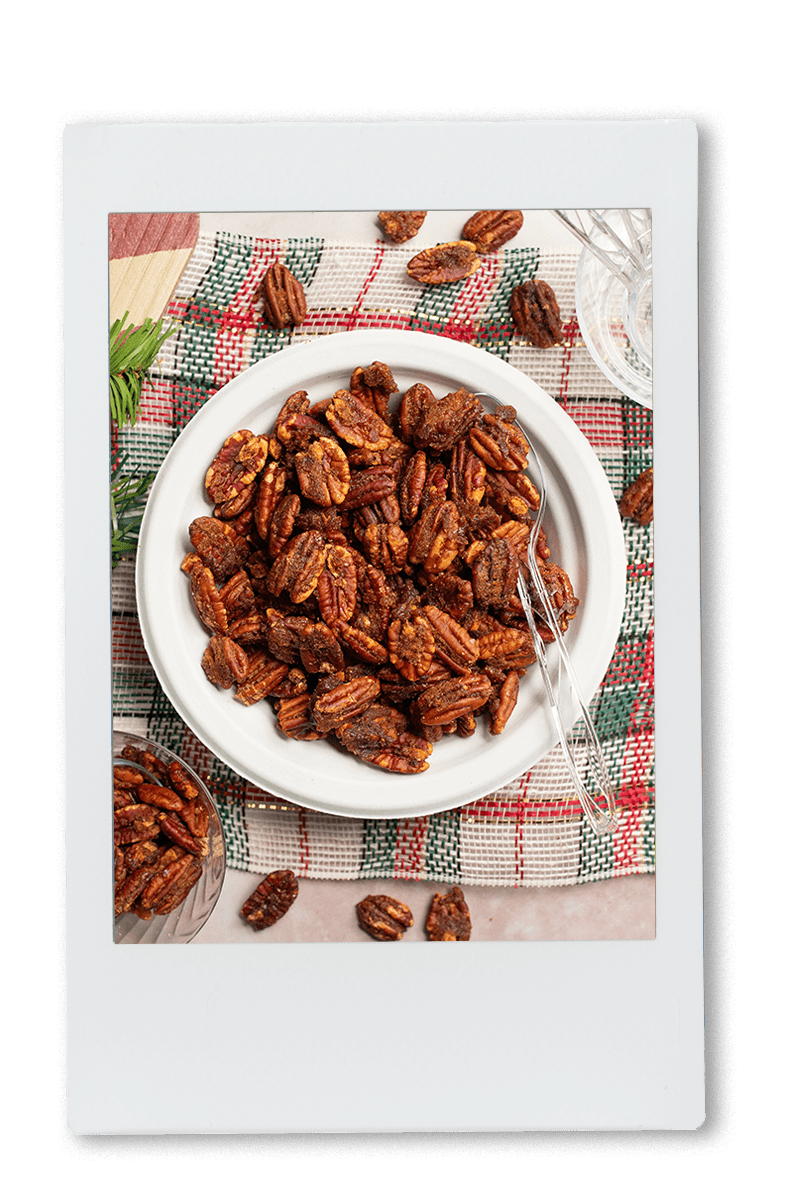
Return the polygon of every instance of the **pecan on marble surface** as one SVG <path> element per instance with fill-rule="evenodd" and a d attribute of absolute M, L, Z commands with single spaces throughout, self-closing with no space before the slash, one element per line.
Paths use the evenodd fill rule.
<path fill-rule="evenodd" d="M 243 920 L 254 930 L 259 931 L 270 927 L 284 917 L 297 898 L 299 889 L 298 881 L 292 870 L 277 870 L 268 874 L 243 904 L 240 914 Z"/>
<path fill-rule="evenodd" d="M 426 930 L 429 941 L 465 941 L 470 940 L 472 926 L 468 907 L 461 888 L 453 887 L 447 894 L 435 893 L 426 920 Z"/>
<path fill-rule="evenodd" d="M 413 926 L 413 917 L 411 911 L 406 905 L 387 895 L 368 895 L 356 905 L 358 923 L 361 929 L 374 939 L 382 941 L 391 941 L 400 940 L 407 929 Z"/>

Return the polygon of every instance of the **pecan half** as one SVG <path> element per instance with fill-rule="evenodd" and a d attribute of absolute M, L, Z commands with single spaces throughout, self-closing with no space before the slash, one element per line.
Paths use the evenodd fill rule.
<path fill-rule="evenodd" d="M 410 909 L 404 904 L 386 895 L 369 895 L 356 904 L 357 921 L 361 929 L 376 940 L 389 941 L 400 940 L 407 929 L 413 926 L 413 917 Z"/>
<path fill-rule="evenodd" d="M 320 695 L 314 702 L 312 708 L 312 716 L 316 729 L 320 732 L 328 732 L 344 722 L 358 717 L 380 695 L 380 684 L 375 676 L 367 675 L 340 683 Z"/>
<path fill-rule="evenodd" d="M 327 549 L 325 565 L 318 580 L 316 590 L 320 611 L 324 621 L 331 627 L 337 621 L 348 622 L 355 611 L 357 599 L 357 574 L 356 563 L 353 556 L 348 548 L 340 545 L 329 545 Z"/>
<path fill-rule="evenodd" d="M 474 243 L 465 239 L 452 242 L 443 243 L 422 251 L 412 258 L 406 266 L 407 274 L 418 282 L 433 285 L 456 281 L 466 278 L 476 271 L 481 264 Z"/>
<path fill-rule="evenodd" d="M 481 404 L 477 397 L 462 387 L 438 400 L 429 388 L 422 396 L 418 416 L 411 426 L 411 439 L 416 447 L 430 450 L 437 455 L 449 449 L 466 434 L 481 414 Z"/>
<path fill-rule="evenodd" d="M 478 253 L 491 253 L 516 236 L 523 224 L 523 213 L 518 210 L 484 210 L 476 213 L 466 221 L 462 231 L 463 238 L 474 243 Z"/>
<path fill-rule="evenodd" d="M 264 466 L 268 452 L 268 438 L 256 437 L 250 430 L 242 429 L 228 437 L 207 471 L 204 483 L 207 494 L 214 503 L 223 503 L 233 499 L 250 486 Z"/>
<path fill-rule="evenodd" d="M 619 509 L 622 516 L 633 520 L 641 525 L 646 526 L 653 520 L 653 468 L 650 467 L 641 473 L 625 490 L 619 502 Z"/>
<path fill-rule="evenodd" d="M 272 595 L 279 596 L 285 589 L 289 592 L 291 600 L 294 604 L 299 604 L 308 598 L 316 588 L 320 575 L 324 568 L 327 552 L 327 546 L 324 537 L 316 531 L 310 530 L 297 535 L 288 542 L 275 560 L 267 577 L 267 586 Z"/>
<path fill-rule="evenodd" d="M 391 425 L 392 417 L 389 411 L 389 397 L 399 389 L 388 365 L 379 361 L 375 361 L 367 367 L 358 367 L 353 371 L 349 385 L 349 390 L 375 411 L 386 423 Z"/>
<path fill-rule="evenodd" d="M 298 895 L 299 887 L 297 878 L 291 870 L 277 870 L 267 875 L 243 904 L 240 915 L 252 928 L 258 931 L 270 927 L 286 915 Z"/>
<path fill-rule="evenodd" d="M 493 695 L 489 703 L 490 719 L 489 725 L 490 731 L 493 735 L 501 734 L 514 710 L 517 703 L 519 688 L 519 675 L 517 671 L 510 671 L 506 676 L 502 684 Z"/>
<path fill-rule="evenodd" d="M 205 516 L 196 518 L 189 524 L 189 537 L 201 561 L 210 568 L 216 581 L 221 582 L 238 571 L 249 556 L 250 549 L 245 539 L 237 535 L 229 525 L 217 518 Z"/>
<path fill-rule="evenodd" d="M 421 227 L 427 214 L 427 210 L 393 211 L 387 211 L 378 212 L 378 219 L 385 235 L 390 242 L 397 244 L 401 244 L 413 238 Z"/>
<path fill-rule="evenodd" d="M 506 603 L 515 590 L 517 585 L 519 567 L 517 556 L 510 542 L 505 538 L 495 538 L 484 545 L 474 560 L 472 568 L 472 588 L 477 602 L 484 605 L 500 605 Z"/>
<path fill-rule="evenodd" d="M 558 303 L 552 288 L 547 282 L 540 280 L 530 280 L 513 289 L 510 301 L 511 312 L 516 329 L 533 345 L 539 348 L 549 348 L 553 346 L 563 344 L 564 338 Z"/>
<path fill-rule="evenodd" d="M 470 673 L 460 678 L 448 680 L 429 685 L 422 693 L 416 702 L 420 718 L 425 725 L 446 724 L 470 712 L 474 712 L 486 704 L 492 689 L 491 680 L 483 673 Z"/>
<path fill-rule="evenodd" d="M 276 328 L 302 325 L 307 313 L 307 306 L 303 287 L 289 269 L 280 262 L 275 262 L 267 270 L 253 297 L 253 302 L 261 300 L 263 314 L 270 325 Z"/>
<path fill-rule="evenodd" d="M 228 628 L 227 610 L 218 589 L 210 568 L 201 565 L 192 569 L 189 577 L 191 596 L 200 619 L 209 631 L 221 634 L 226 633 Z"/>
<path fill-rule="evenodd" d="M 334 394 L 325 414 L 327 422 L 338 437 L 351 445 L 368 450 L 383 450 L 391 444 L 394 436 L 389 425 L 360 398 L 347 389 L 339 389 Z"/>
<path fill-rule="evenodd" d="M 461 941 L 470 940 L 472 926 L 469 911 L 462 890 L 458 887 L 454 887 L 446 894 L 435 893 L 426 920 L 426 930 L 428 941 Z"/>
<path fill-rule="evenodd" d="M 433 659 L 435 648 L 435 640 L 430 621 L 420 609 L 406 605 L 396 610 L 389 625 L 388 632 L 389 660 L 405 678 L 413 681 L 426 673 Z"/>
<path fill-rule="evenodd" d="M 245 707 L 256 703 L 274 691 L 289 674 L 289 665 L 261 651 L 257 651 L 249 657 L 247 670 L 235 693 L 235 699 Z"/>
<path fill-rule="evenodd" d="M 345 453 L 335 440 L 328 437 L 321 437 L 316 441 L 312 442 L 306 450 L 296 454 L 295 464 L 301 490 L 303 497 L 324 508 L 341 504 L 349 489 L 351 471 Z"/>
<path fill-rule="evenodd" d="M 249 662 L 245 650 L 228 636 L 215 633 L 210 640 L 204 653 L 201 665 L 209 681 L 225 690 L 242 681 L 247 673 Z"/>

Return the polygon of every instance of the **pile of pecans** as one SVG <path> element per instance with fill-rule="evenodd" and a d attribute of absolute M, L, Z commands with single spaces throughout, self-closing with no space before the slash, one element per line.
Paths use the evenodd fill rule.
<path fill-rule="evenodd" d="M 171 913 L 183 902 L 201 876 L 204 860 L 209 853 L 208 838 L 210 815 L 199 790 L 178 762 L 164 763 L 151 751 L 129 743 L 120 753 L 129 764 L 114 766 L 115 916 L 131 911 L 143 920 Z M 137 766 L 142 767 L 159 782 L 153 783 Z"/>
<path fill-rule="evenodd" d="M 304 741 L 327 740 L 369 764 L 404 775 L 425 771 L 434 745 L 445 735 L 471 736 L 483 714 L 492 735 L 501 734 L 516 704 L 520 679 L 537 657 L 516 588 L 520 570 L 529 581 L 527 550 L 539 496 L 527 473 L 529 446 L 508 405 L 486 414 L 478 397 L 463 387 L 440 398 L 421 382 L 401 394 L 387 364 L 375 362 L 352 372 L 348 386 L 312 403 L 305 390 L 288 397 L 267 435 L 244 429 L 230 433 L 208 468 L 204 486 L 214 515 L 197 517 L 188 527 L 192 549 L 182 562 L 196 611 L 210 636 L 201 663 L 208 680 L 246 706 L 268 699 L 283 737 Z M 535 543 L 537 565 L 561 628 L 565 630 L 579 605 L 566 572 L 553 561 L 542 529 Z M 542 637 L 552 639 L 535 593 L 533 599 Z"/>

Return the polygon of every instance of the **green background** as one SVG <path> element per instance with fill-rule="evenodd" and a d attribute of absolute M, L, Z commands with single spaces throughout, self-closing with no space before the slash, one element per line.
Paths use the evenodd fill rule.
<path fill-rule="evenodd" d="M 179 1186 L 204 1194 L 218 1187 L 283 1196 L 304 1194 L 469 1196 L 547 1187 L 566 1192 L 691 1192 L 704 1184 L 732 1196 L 778 1159 L 784 1125 L 777 1060 L 786 997 L 772 951 L 769 916 L 782 910 L 777 877 L 764 869 L 767 820 L 785 792 L 768 748 L 778 743 L 779 704 L 761 704 L 761 651 L 753 646 L 737 660 L 734 740 L 736 820 L 736 1127 L 708 1152 L 666 1146 L 658 1155 L 631 1147 L 602 1153 L 595 1140 L 571 1153 L 531 1153 L 512 1136 L 459 1142 L 447 1137 L 359 1144 L 350 1157 L 321 1158 L 326 1146 L 294 1142 L 294 1157 L 267 1157 L 265 1141 L 234 1159 L 199 1160 L 168 1158 L 119 1160 L 96 1152 L 75 1154 L 62 1138 L 59 1107 L 58 1001 L 58 703 L 62 666 L 59 646 L 58 419 L 46 420 L 58 386 L 56 287 L 56 178 L 59 124 L 66 114 L 194 113 L 316 110 L 336 116 L 405 109 L 439 116 L 556 114 L 572 109 L 658 108 L 715 114 L 723 131 L 728 219 L 731 405 L 733 544 L 746 546 L 751 569 L 773 573 L 775 489 L 783 474 L 783 398 L 765 341 L 772 337 L 783 264 L 768 220 L 781 200 L 784 169 L 776 114 L 785 108 L 780 36 L 767 37 L 754 9 L 721 18 L 718 8 L 668 4 L 638 14 L 619 10 L 591 21 L 589 6 L 517 11 L 420 5 L 412 10 L 381 10 L 359 5 L 329 8 L 294 22 L 294 10 L 235 12 L 223 30 L 223 10 L 67 11 L 7 17 L 9 118 L 5 136 L 7 257 L 12 261 L 4 296 L 6 335 L 6 450 L 6 546 L 12 550 L 4 594 L 8 704 L 4 791 L 10 821 L 6 841 L 6 1032 L 6 1121 L 11 1194 L 36 1194 L 49 1185 L 91 1196 L 164 1195 Z M 440 1097 L 440 1111 L 455 1111 L 462 1129 L 462 1097 Z M 750 630 L 764 626 L 752 589 Z M 717 803 L 729 803 L 723 774 L 716 781 Z M 765 239 L 767 255 L 755 251 L 753 231 Z M 108 162 L 108 170 L 134 170 L 135 163 Z M 728 603 L 723 581 L 717 611 Z M 426 1157 L 391 1157 L 415 1149 Z"/>

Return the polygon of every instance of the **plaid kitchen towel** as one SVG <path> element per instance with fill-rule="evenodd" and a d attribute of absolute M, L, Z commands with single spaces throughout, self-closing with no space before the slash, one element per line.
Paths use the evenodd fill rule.
<path fill-rule="evenodd" d="M 155 471 L 187 422 L 215 392 L 245 368 L 285 347 L 333 332 L 372 328 L 417 330 L 464 341 L 499 356 L 534 380 L 569 414 L 595 450 L 616 496 L 652 462 L 652 413 L 620 394 L 596 366 L 580 336 L 573 295 L 578 253 L 535 248 L 505 248 L 486 257 L 468 280 L 431 287 L 411 281 L 404 268 L 419 246 L 339 244 L 316 239 L 277 240 L 220 234 L 201 236 L 164 315 L 177 328 L 145 382 L 138 424 L 113 435 L 113 456 L 128 473 Z M 133 559 L 120 563 L 113 572 L 113 721 L 116 728 L 149 736 L 179 754 L 204 777 L 220 808 L 227 841 L 229 865 L 261 874 L 286 866 L 302 877 L 329 879 L 398 878 L 464 884 L 550 887 L 655 871 L 654 768 L 653 556 L 652 529 L 623 520 L 628 564 L 625 608 L 619 636 L 607 673 L 590 706 L 614 787 L 620 818 L 617 834 L 596 838 L 583 820 L 558 746 L 520 778 L 477 802 L 431 816 L 399 820 L 361 820 L 327 815 L 293 805 L 255 787 L 214 757 L 187 728 L 164 695 L 145 653 L 136 616 Z M 564 322 L 565 344 L 544 351 L 527 345 L 511 323 L 509 299 L 513 286 L 537 275 L 553 286 Z M 267 266 L 279 259 L 304 285 L 309 314 L 299 329 L 275 330 L 266 324 L 252 296 Z"/>

